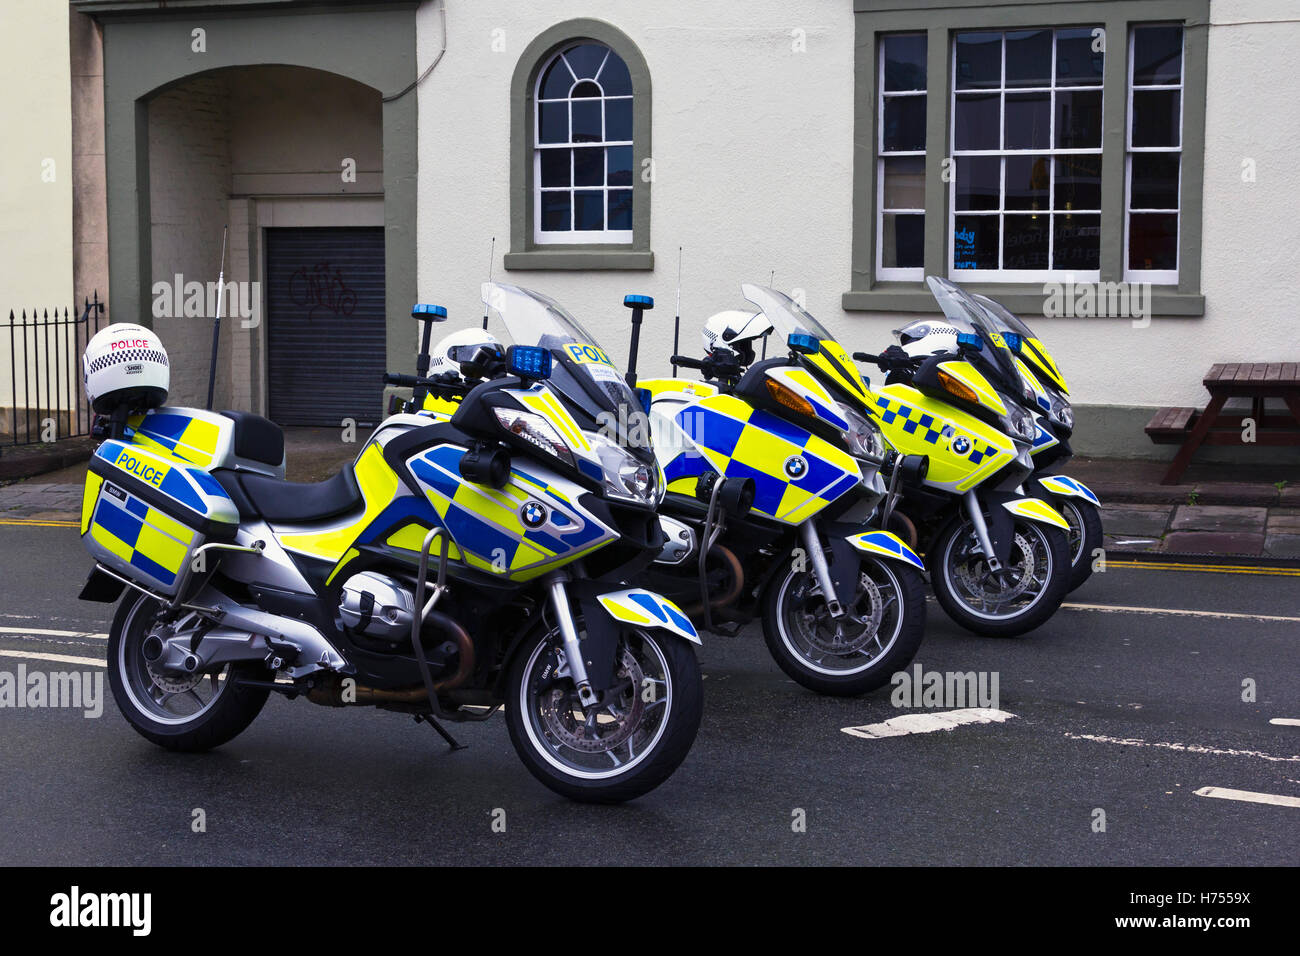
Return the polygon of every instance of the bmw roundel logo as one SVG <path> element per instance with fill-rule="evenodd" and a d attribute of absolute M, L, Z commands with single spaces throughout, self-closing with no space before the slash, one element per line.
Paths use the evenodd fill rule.
<path fill-rule="evenodd" d="M 952 441 L 952 448 L 955 453 L 961 455 L 965 455 L 970 450 L 971 444 L 969 439 L 963 435 L 959 435 Z"/>
<path fill-rule="evenodd" d="M 808 467 L 806 460 L 802 456 L 796 455 L 787 459 L 784 464 L 784 470 L 787 476 L 792 479 L 798 479 L 802 477 L 807 473 Z"/>
<path fill-rule="evenodd" d="M 547 510 L 542 504 L 536 501 L 528 501 L 520 510 L 520 517 L 524 524 L 531 528 L 540 527 L 547 519 Z"/>

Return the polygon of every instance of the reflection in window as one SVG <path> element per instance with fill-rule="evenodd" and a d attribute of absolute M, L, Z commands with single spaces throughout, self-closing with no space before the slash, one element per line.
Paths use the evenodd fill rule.
<path fill-rule="evenodd" d="M 882 36 L 879 53 L 879 128 L 877 171 L 878 194 L 877 275 L 883 279 L 921 279 L 923 266 L 925 159 L 927 100 L 927 36 L 922 33 Z"/>
<path fill-rule="evenodd" d="M 1100 265 L 1100 204 L 1104 51 L 1099 27 L 958 33 L 953 42 L 952 134 L 955 158 L 951 254 L 952 269 L 996 273 L 986 278 L 1032 279 L 1049 272 L 1098 273 Z"/>
<path fill-rule="evenodd" d="M 1126 277 L 1158 283 L 1176 283 L 1178 276 L 1179 197 L 1182 129 L 1183 33 L 1181 25 L 1144 25 L 1133 28 L 1130 38 L 1129 75 L 1132 107 L 1128 126 L 1127 227 Z"/>
<path fill-rule="evenodd" d="M 583 41 L 558 52 L 541 71 L 537 81 L 534 163 L 536 240 L 540 242 L 632 242 L 633 125 L 631 76 L 625 62 L 607 46 Z"/>

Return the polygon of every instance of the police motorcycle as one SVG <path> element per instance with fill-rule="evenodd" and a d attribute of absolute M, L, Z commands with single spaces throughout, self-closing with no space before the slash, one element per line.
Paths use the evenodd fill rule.
<path fill-rule="evenodd" d="M 1059 472 L 1074 456 L 1069 441 L 1074 429 L 1074 417 L 1067 386 L 1056 362 L 1041 341 L 1024 322 L 999 303 L 983 295 L 971 294 L 972 298 L 984 308 L 991 322 L 1015 356 L 1015 364 L 1024 381 L 1033 391 L 1038 434 L 1031 450 L 1036 472 L 1024 482 L 1026 490 L 1047 500 L 1057 508 L 1070 525 L 1069 540 L 1071 551 L 1072 571 L 1069 591 L 1075 590 L 1091 577 L 1094 557 L 1104 544 L 1099 498 L 1085 483 Z"/>
<path fill-rule="evenodd" d="M 320 484 L 286 482 L 284 440 L 279 427 L 257 415 L 165 406 L 170 373 L 164 348 L 149 329 L 115 324 L 92 338 L 83 357 L 86 386 L 106 435 L 90 462 L 79 530 L 96 564 L 79 597 L 119 603 L 108 638 L 108 677 L 119 708 L 139 734 L 167 749 L 199 752 L 231 740 L 253 721 L 272 691 L 330 706 L 364 704 L 415 716 L 458 747 L 443 723 L 486 719 L 503 705 L 510 738 L 526 768 L 550 789 L 579 801 L 616 802 L 641 796 L 664 781 L 683 760 L 697 733 L 703 699 L 695 628 L 672 602 L 629 582 L 663 545 L 655 509 L 663 490 L 648 443 L 593 424 L 605 412 L 616 421 L 637 399 L 617 375 L 574 359 L 574 348 L 597 348 L 590 335 L 556 303 L 521 288 L 488 283 L 482 291 L 517 343 L 500 357 L 503 374 L 476 384 L 390 374 L 386 381 L 458 399 L 452 416 L 397 413 L 381 422 L 351 465 Z M 431 324 L 447 316 L 439 306 L 416 306 L 413 316 L 425 322 L 419 372 L 426 372 Z"/>
<path fill-rule="evenodd" d="M 1031 454 L 1039 431 L 1032 410 L 1033 398 L 1022 381 L 1011 352 L 984 312 L 963 290 L 943 278 L 926 279 L 948 322 L 948 332 L 955 349 L 932 354 L 913 344 L 915 355 L 895 345 L 880 355 L 854 353 L 855 360 L 874 363 L 889 375 L 873 392 L 873 411 L 886 441 L 900 453 L 929 455 L 929 468 L 923 482 L 905 487 L 901 502 L 885 519 L 885 527 L 902 527 L 924 553 L 935 596 L 947 614 L 966 629 L 989 636 L 1015 636 L 1039 627 L 1056 611 L 1070 586 L 1071 570 L 1068 521 L 1042 498 L 1027 496 L 1025 486 L 1036 468 Z"/>
<path fill-rule="evenodd" d="M 856 695 L 878 688 L 913 658 L 922 639 L 926 614 L 922 560 L 898 537 L 869 523 L 888 491 L 883 480 L 924 475 L 925 459 L 888 455 L 867 412 L 868 397 L 851 361 L 833 337 L 785 294 L 747 283 L 741 290 L 756 310 L 718 314 L 704 326 L 705 359 L 672 356 L 673 365 L 702 371 L 705 382 L 676 378 L 644 379 L 638 383 L 649 401 L 653 444 L 668 485 L 659 513 L 668 541 L 646 573 L 646 585 L 673 597 L 700 627 L 728 635 L 760 616 L 767 648 L 783 671 L 800 685 L 827 695 Z M 789 352 L 755 362 L 753 343 L 775 327 Z"/>

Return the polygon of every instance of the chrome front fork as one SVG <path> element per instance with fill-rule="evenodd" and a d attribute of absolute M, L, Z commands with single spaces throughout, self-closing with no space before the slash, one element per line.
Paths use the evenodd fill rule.
<path fill-rule="evenodd" d="M 551 603 L 559 628 L 571 678 L 576 686 L 580 702 L 584 708 L 592 706 L 596 703 L 596 696 L 590 684 L 580 646 L 579 639 L 568 598 L 565 578 L 558 576 L 551 579 L 548 586 Z"/>
<path fill-rule="evenodd" d="M 814 575 L 822 591 L 829 612 L 832 618 L 839 618 L 844 615 L 844 611 L 838 599 L 830 574 L 829 568 L 816 530 L 815 521 L 810 519 L 801 525 L 799 531 L 804 549 L 812 562 Z"/>
<path fill-rule="evenodd" d="M 986 559 L 991 571 L 996 572 L 1001 570 L 1001 565 L 996 557 L 988 530 L 979 501 L 973 488 L 964 494 L 964 501 L 968 515 L 973 525 L 980 548 Z"/>

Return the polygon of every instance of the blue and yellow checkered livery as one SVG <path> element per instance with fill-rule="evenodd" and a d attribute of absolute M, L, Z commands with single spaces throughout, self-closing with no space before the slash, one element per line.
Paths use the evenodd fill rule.
<path fill-rule="evenodd" d="M 467 449 L 458 445 L 442 445 L 413 455 L 404 462 L 424 494 L 412 495 L 384 459 L 382 446 L 374 441 L 363 450 L 353 470 L 365 502 L 362 512 L 315 527 L 275 527 L 277 539 L 290 551 L 335 564 L 326 582 L 333 580 L 367 546 L 395 549 L 418 555 L 428 530 L 443 527 L 451 538 L 448 558 L 513 581 L 526 581 L 599 548 L 618 535 L 578 503 L 585 489 L 531 462 L 524 467 L 516 463 L 503 489 L 470 483 L 459 474 L 459 462 Z"/>
<path fill-rule="evenodd" d="M 1002 432 L 952 405 L 930 397 L 908 385 L 894 384 L 875 389 L 873 412 L 886 441 L 901 454 L 921 454 L 929 456 L 929 468 L 925 484 L 954 492 L 964 492 L 1002 468 L 1016 457 L 1015 443 Z"/>
<path fill-rule="evenodd" d="M 618 535 L 578 503 L 585 489 L 529 461 L 526 469 L 517 463 L 501 490 L 468 482 L 459 475 L 459 462 L 466 449 L 448 444 L 425 451 L 406 462 L 419 483 L 439 525 L 446 528 L 456 545 L 451 557 L 458 557 L 472 567 L 502 575 L 512 581 L 525 581 L 574 560 L 608 543 Z M 399 534 L 388 539 L 396 547 L 420 546 L 414 535 Z"/>
<path fill-rule="evenodd" d="M 788 524 L 801 524 L 863 481 L 858 462 L 846 452 L 819 437 L 767 411 L 729 395 L 716 395 L 686 406 L 671 402 L 661 406 L 661 418 L 669 418 L 674 427 L 668 442 L 655 445 L 670 491 L 693 496 L 698 477 L 709 470 L 728 477 L 751 477 L 755 485 L 754 512 Z"/>
<path fill-rule="evenodd" d="M 193 551 L 209 537 L 228 540 L 234 537 L 238 524 L 237 508 L 213 477 L 182 460 L 117 440 L 103 442 L 93 456 L 83 496 L 81 533 L 89 551 L 99 562 L 165 594 L 175 594 Z"/>

